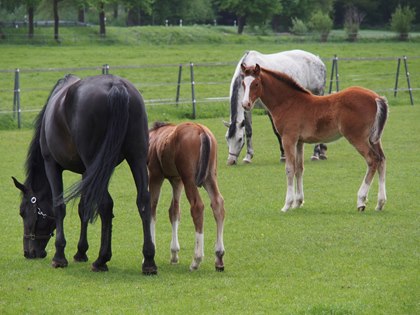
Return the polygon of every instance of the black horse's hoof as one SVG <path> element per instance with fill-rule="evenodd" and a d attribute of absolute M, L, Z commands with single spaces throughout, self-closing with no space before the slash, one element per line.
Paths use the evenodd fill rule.
<path fill-rule="evenodd" d="M 94 272 L 106 272 L 108 271 L 108 267 L 107 264 L 98 265 L 94 264 L 92 264 L 91 270 Z"/>
<path fill-rule="evenodd" d="M 54 259 L 52 262 L 52 267 L 55 268 L 64 268 L 68 266 L 68 262 L 65 258 L 63 259 Z"/>
<path fill-rule="evenodd" d="M 88 260 L 88 256 L 85 254 L 76 253 L 73 258 L 75 262 L 87 262 Z"/>
<path fill-rule="evenodd" d="M 224 266 L 215 266 L 216 273 L 217 272 L 223 272 L 224 270 Z"/>
<path fill-rule="evenodd" d="M 157 266 L 153 263 L 154 264 L 147 264 L 149 265 L 143 264 L 142 267 L 142 273 L 145 275 L 157 275 L 157 270 L 158 270 Z"/>

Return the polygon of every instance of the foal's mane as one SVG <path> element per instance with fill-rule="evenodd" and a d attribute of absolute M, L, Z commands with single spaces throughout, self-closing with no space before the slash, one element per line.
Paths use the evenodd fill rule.
<path fill-rule="evenodd" d="M 296 81 L 286 74 L 281 72 L 274 71 L 261 67 L 260 70 L 270 75 L 276 79 L 285 83 L 296 90 L 303 92 L 307 94 L 311 94 L 308 90 L 303 87 Z"/>
<path fill-rule="evenodd" d="M 152 126 L 149 130 L 150 131 L 154 131 L 160 128 L 166 126 L 170 126 L 175 124 L 159 121 L 155 121 L 157 122 L 154 122 Z"/>

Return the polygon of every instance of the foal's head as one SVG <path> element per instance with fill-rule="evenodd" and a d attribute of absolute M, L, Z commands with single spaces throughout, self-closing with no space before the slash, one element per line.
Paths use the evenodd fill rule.
<path fill-rule="evenodd" d="M 245 110 L 250 110 L 254 107 L 255 102 L 262 94 L 262 88 L 260 75 L 261 69 L 259 65 L 251 66 L 247 67 L 243 62 L 241 65 L 243 79 L 242 84 L 244 88 L 244 97 L 242 101 L 242 105 Z"/>

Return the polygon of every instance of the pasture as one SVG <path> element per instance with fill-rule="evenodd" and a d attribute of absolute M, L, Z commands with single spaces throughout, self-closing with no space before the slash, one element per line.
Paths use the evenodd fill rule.
<path fill-rule="evenodd" d="M 128 165 L 124 163 L 116 169 L 111 181 L 110 192 L 114 199 L 113 256 L 107 273 L 92 273 L 89 268 L 99 249 L 100 221 L 89 226 L 89 263 L 77 263 L 70 261 L 76 250 L 79 233 L 79 221 L 76 204 L 68 204 L 65 225 L 69 266 L 63 270 L 50 267 L 54 249 L 52 240 L 47 247 L 47 259 L 25 260 L 22 248 L 22 221 L 18 214 L 20 198 L 10 176 L 24 180 L 23 166 L 32 133 L 30 128 L 0 131 L 0 184 L 2 201 L 0 205 L 0 314 L 69 314 L 73 313 L 130 314 L 358 314 L 420 314 L 419 213 L 416 197 L 419 192 L 420 105 L 409 106 L 409 97 L 404 94 L 396 99 L 389 95 L 390 113 L 383 137 L 383 145 L 387 161 L 387 187 L 388 201 L 383 212 L 374 211 L 377 196 L 377 176 L 373 183 L 365 213 L 356 211 L 356 193 L 366 169 L 363 158 L 343 139 L 329 145 L 328 161 L 310 162 L 312 147 L 305 145 L 304 207 L 280 213 L 284 201 L 286 181 L 283 165 L 278 164 L 279 150 L 267 117 L 261 113 L 253 117 L 255 157 L 251 165 L 226 166 L 227 151 L 222 120 L 230 117 L 227 103 L 212 106 L 206 109 L 210 114 L 214 107 L 218 114 L 196 120 L 211 129 L 219 143 L 218 158 L 218 182 L 225 200 L 226 214 L 224 242 L 226 250 L 224 273 L 214 272 L 214 248 L 216 229 L 207 194 L 200 190 L 205 206 L 205 258 L 197 272 L 189 272 L 194 244 L 194 228 L 189 212 L 189 204 L 183 194 L 181 202 L 182 211 L 179 238 L 181 248 L 179 265 L 169 264 L 171 229 L 167 212 L 171 196 L 170 184 L 164 183 L 158 208 L 156 261 L 158 276 L 148 277 L 141 274 L 141 222 L 134 199 L 135 189 Z M 132 64 L 198 62 L 236 61 L 249 46 L 237 44 L 216 46 L 206 45 L 131 47 L 39 47 L 1 46 L 0 69 L 89 66 L 105 63 L 120 65 Z M 373 44 L 366 43 L 298 44 L 288 43 L 284 45 L 264 44 L 259 50 L 269 52 L 283 49 L 302 48 L 327 57 L 337 54 L 355 57 L 415 55 L 420 45 L 415 43 Z M 188 107 L 176 109 L 156 106 L 148 107 L 149 124 L 154 120 L 186 121 Z M 47 93 L 62 73 L 48 72 L 34 75 L 41 86 L 48 86 Z M 352 65 L 353 72 L 360 72 L 360 85 L 372 84 L 362 80 L 363 74 L 383 70 L 370 66 L 360 67 L 360 63 Z M 39 110 L 46 100 L 41 93 L 25 102 Z M 229 82 L 234 66 L 221 74 L 212 74 Z M 67 187 L 79 178 L 73 174 L 64 173 Z M 218 87 L 220 95 L 228 95 L 228 84 Z M 130 80 L 134 72 L 121 73 Z M 181 116 L 174 111 L 185 111 Z M 203 75 L 212 76 L 210 70 Z"/>
<path fill-rule="evenodd" d="M 0 215 L 1 243 L 0 310 L 2 314 L 28 313 L 33 314 L 74 313 L 177 314 L 196 313 L 245 314 L 266 313 L 289 314 L 415 314 L 419 312 L 419 216 L 416 198 L 420 182 L 417 175 L 420 165 L 417 146 L 420 141 L 419 106 L 393 107 L 382 139 L 388 160 L 388 201 L 383 212 L 373 211 L 376 200 L 377 178 L 370 193 L 370 202 L 364 214 L 356 211 L 356 193 L 365 170 L 363 160 L 344 139 L 329 145 L 329 160 L 313 163 L 309 161 L 311 149 L 306 145 L 305 162 L 305 204 L 303 208 L 280 214 L 285 190 L 284 166 L 278 164 L 278 149 L 266 116 L 258 116 L 254 118 L 256 155 L 251 165 L 225 166 L 226 151 L 220 119 L 199 120 L 214 132 L 219 142 L 219 185 L 226 202 L 225 247 L 225 272 L 214 272 L 215 225 L 206 194 L 202 193 L 205 203 L 205 258 L 199 271 L 192 273 L 188 271 L 194 244 L 194 230 L 185 196 L 181 202 L 182 216 L 179 235 L 181 247 L 179 266 L 169 264 L 171 231 L 167 211 L 171 196 L 168 182 L 164 185 L 158 210 L 156 262 L 160 271 L 156 277 L 141 276 L 141 224 L 133 198 L 136 192 L 126 163 L 116 169 L 111 184 L 111 192 L 115 202 L 113 254 L 108 273 L 91 273 L 89 263 L 70 263 L 67 269 L 51 269 L 53 245 L 50 241 L 47 259 L 31 261 L 24 258 L 22 251 L 22 223 L 18 214 L 19 194 L 9 177 L 13 175 L 23 178 L 22 166 L 32 134 L 30 130 L 1 132 L 1 175 L 2 200 Z M 69 207 L 65 222 L 68 259 L 75 253 L 79 229 L 77 207 Z M 89 228 L 90 258 L 94 258 L 99 248 L 100 225 L 98 221 Z M 67 173 L 66 183 L 74 181 L 77 177 Z"/>

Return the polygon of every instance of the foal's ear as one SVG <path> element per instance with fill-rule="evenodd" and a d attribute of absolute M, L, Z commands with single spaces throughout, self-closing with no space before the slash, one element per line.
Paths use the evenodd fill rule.
<path fill-rule="evenodd" d="M 16 187 L 20 190 L 25 194 L 28 190 L 24 185 L 19 182 L 16 178 L 12 176 L 12 178 Z"/>
<path fill-rule="evenodd" d="M 260 71 L 261 69 L 259 64 L 256 64 L 254 70 L 255 77 L 256 75 L 257 77 L 260 73 Z"/>

